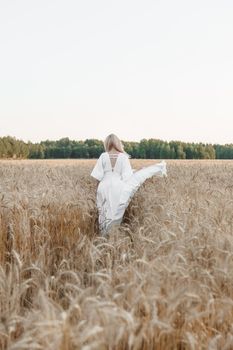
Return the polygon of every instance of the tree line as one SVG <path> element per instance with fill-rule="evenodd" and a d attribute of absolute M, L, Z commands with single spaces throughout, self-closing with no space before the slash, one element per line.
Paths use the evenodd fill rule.
<path fill-rule="evenodd" d="M 27 142 L 22 141 L 10 136 L 3 137 L 0 137 L 0 158 L 27 159 L 35 159 L 86 158 L 98 158 L 99 156 L 104 150 L 103 142 L 97 139 L 86 139 L 85 141 L 75 140 L 70 140 L 68 137 L 55 141 L 48 140 L 37 143 Z M 233 144 L 224 144 L 226 145 L 203 143 L 190 143 L 178 141 L 171 141 L 169 142 L 158 139 L 143 139 L 139 142 L 131 141 L 122 141 L 126 152 L 131 155 L 131 158 L 148 159 L 233 159 Z"/>

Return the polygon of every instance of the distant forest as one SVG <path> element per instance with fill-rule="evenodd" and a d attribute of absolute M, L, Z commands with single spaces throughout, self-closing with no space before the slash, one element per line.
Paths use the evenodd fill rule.
<path fill-rule="evenodd" d="M 103 142 L 97 139 L 86 139 L 85 141 L 71 140 L 69 138 L 65 138 L 55 141 L 46 140 L 39 143 L 25 142 L 10 136 L 0 137 L 0 158 L 4 158 L 23 159 L 27 158 L 32 159 L 39 159 L 90 158 L 98 158 L 99 156 L 104 150 Z M 189 143 L 178 141 L 172 141 L 168 142 L 158 139 L 143 139 L 139 142 L 129 141 L 122 141 L 126 152 L 131 155 L 131 158 L 148 159 L 233 159 L 233 144 L 227 144 L 223 145 L 217 144 L 193 143 Z"/>

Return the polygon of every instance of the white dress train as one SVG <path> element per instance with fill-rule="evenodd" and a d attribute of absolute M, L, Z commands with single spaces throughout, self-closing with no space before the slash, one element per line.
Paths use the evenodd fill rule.
<path fill-rule="evenodd" d="M 99 216 L 98 220 L 101 233 L 105 234 L 113 224 L 120 224 L 123 218 L 124 213 L 132 197 L 142 183 L 147 179 L 155 175 L 167 176 L 166 162 L 164 161 L 143 168 L 134 172 L 130 164 L 128 155 L 124 153 L 118 153 L 114 167 L 112 165 L 109 152 L 103 152 L 97 161 L 90 175 L 100 181 L 97 188 L 97 193 L 96 197 Z"/>

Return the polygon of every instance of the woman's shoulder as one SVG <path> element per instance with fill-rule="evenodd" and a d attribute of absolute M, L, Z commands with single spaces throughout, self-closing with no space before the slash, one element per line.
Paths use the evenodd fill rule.
<path fill-rule="evenodd" d="M 107 156 L 107 152 L 102 152 L 99 157 L 99 159 L 104 160 L 106 159 L 108 155 Z"/>
<path fill-rule="evenodd" d="M 123 152 L 125 153 L 122 153 L 125 158 L 131 158 L 131 157 L 127 152 Z"/>
<path fill-rule="evenodd" d="M 107 154 L 107 152 L 102 152 L 100 155 L 100 157 L 105 157 Z"/>

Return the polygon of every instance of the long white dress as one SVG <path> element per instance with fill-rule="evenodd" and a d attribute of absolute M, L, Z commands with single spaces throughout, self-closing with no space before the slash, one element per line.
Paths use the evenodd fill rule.
<path fill-rule="evenodd" d="M 97 193 L 96 197 L 99 216 L 98 220 L 101 233 L 105 234 L 113 224 L 120 224 L 122 220 L 125 211 L 132 197 L 142 183 L 147 179 L 154 175 L 167 176 L 166 164 L 165 161 L 145 167 L 134 172 L 130 164 L 128 155 L 124 153 L 118 153 L 114 167 L 112 167 L 110 156 L 108 152 L 103 152 L 98 159 L 90 175 L 100 181 L 97 188 Z"/>

